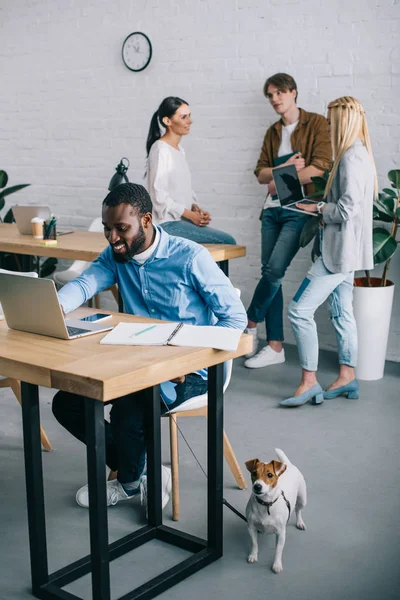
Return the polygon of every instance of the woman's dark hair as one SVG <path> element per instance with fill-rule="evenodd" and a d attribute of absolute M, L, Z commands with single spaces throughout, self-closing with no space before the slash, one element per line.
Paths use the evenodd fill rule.
<path fill-rule="evenodd" d="M 148 156 L 151 148 L 155 141 L 157 141 L 162 136 L 160 125 L 164 127 L 163 120 L 166 117 L 171 118 L 176 112 L 181 105 L 187 105 L 188 103 L 184 100 L 178 97 L 166 97 L 161 103 L 157 111 L 153 115 L 151 120 L 146 144 L 147 156 Z"/>

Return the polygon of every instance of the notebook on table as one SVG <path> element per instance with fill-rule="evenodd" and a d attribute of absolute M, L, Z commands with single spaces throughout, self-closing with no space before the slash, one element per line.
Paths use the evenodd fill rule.
<path fill-rule="evenodd" d="M 59 301 L 56 289 L 53 280 L 27 277 L 16 275 L 0 273 L 0 300 L 7 324 L 11 329 L 68 340 L 105 331 L 112 329 L 113 325 L 106 326 L 98 324 L 82 322 L 78 319 L 71 319 L 65 320 Z"/>
<path fill-rule="evenodd" d="M 46 221 L 50 219 L 52 213 L 48 205 L 16 205 L 12 207 L 13 214 L 19 234 L 26 235 L 32 235 L 32 228 L 31 219 L 37 217 Z M 74 232 L 73 230 L 63 229 L 57 227 L 56 231 L 57 235 L 63 235 Z"/>
<path fill-rule="evenodd" d="M 275 168 L 274 168 L 272 172 L 278 198 L 282 208 L 301 213 L 308 216 L 319 216 L 317 212 L 313 213 L 307 212 L 296 206 L 298 202 L 305 204 L 318 204 L 319 200 L 314 200 L 308 199 L 304 196 L 302 188 L 295 165 L 291 164 Z"/>
<path fill-rule="evenodd" d="M 190 347 L 202 347 L 211 348 L 229 351 L 236 351 L 242 331 L 237 329 L 233 329 L 224 327 L 187 325 L 182 323 L 162 323 L 158 324 L 140 323 L 120 323 L 108 334 L 100 341 L 101 344 L 132 345 L 168 345 Z"/>

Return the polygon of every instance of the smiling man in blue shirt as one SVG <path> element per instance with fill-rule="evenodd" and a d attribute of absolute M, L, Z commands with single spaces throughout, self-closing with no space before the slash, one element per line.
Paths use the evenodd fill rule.
<path fill-rule="evenodd" d="M 246 312 L 233 286 L 216 264 L 205 248 L 189 240 L 171 236 L 152 224 L 152 204 L 149 195 L 143 186 L 126 182 L 116 188 L 104 199 L 102 214 L 105 236 L 109 245 L 82 275 L 63 287 L 58 296 L 65 314 L 75 309 L 100 292 L 117 283 L 126 313 L 196 325 L 213 325 L 244 330 L 247 323 Z M 146 483 L 143 392 L 138 392 L 118 399 L 113 405 L 110 415 L 110 423 L 106 422 L 106 463 L 114 471 L 118 471 L 118 479 L 107 483 L 107 500 L 109 505 L 135 497 Z M 53 412 L 58 421 L 80 441 L 85 442 L 85 420 L 84 397 L 61 391 L 54 396 Z M 175 390 L 171 384 L 161 384 L 163 399 L 169 403 L 169 408 L 175 408 L 188 399 L 207 392 L 207 371 L 203 370 L 174 380 Z M 171 485 L 170 469 L 162 467 L 162 506 L 168 502 Z M 76 498 L 79 505 L 89 507 L 87 484 L 77 492 Z M 167 411 L 162 404 L 162 413 Z"/>

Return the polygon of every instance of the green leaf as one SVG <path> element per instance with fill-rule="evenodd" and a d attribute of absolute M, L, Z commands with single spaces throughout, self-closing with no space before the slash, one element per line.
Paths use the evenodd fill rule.
<path fill-rule="evenodd" d="M 398 169 L 393 170 L 389 171 L 388 176 L 389 180 L 392 182 L 392 186 L 399 190 L 400 186 L 400 170 Z"/>
<path fill-rule="evenodd" d="M 30 185 L 31 184 L 19 184 L 21 185 L 12 186 L 8 188 L 7 188 L 1 192 L 0 193 L 0 198 L 3 198 Z"/>
<path fill-rule="evenodd" d="M 7 212 L 4 218 L 4 222 L 7 223 L 13 223 L 14 221 L 14 216 L 12 210 L 12 208 L 10 208 Z"/>
<path fill-rule="evenodd" d="M 6 172 L 4 170 L 0 170 L 0 188 L 4 188 L 7 184 L 8 180 L 8 176 Z"/>
<path fill-rule="evenodd" d="M 379 199 L 375 201 L 374 205 L 380 213 L 381 213 L 386 217 L 378 219 L 388 222 L 392 222 L 394 215 L 394 211 L 395 199 L 389 196 L 380 193 L 378 198 Z"/>
<path fill-rule="evenodd" d="M 398 209 L 397 207 L 396 213 L 397 219 L 400 220 L 400 206 Z"/>
<path fill-rule="evenodd" d="M 324 177 L 316 176 L 318 177 L 311 177 L 311 180 L 313 184 L 314 184 L 318 191 L 319 192 L 323 193 L 324 192 L 326 187 L 327 181 Z"/>
<path fill-rule="evenodd" d="M 2 210 L 5 204 L 5 202 L 3 198 L 0 198 L 0 211 Z"/>
<path fill-rule="evenodd" d="M 393 189 L 387 188 L 385 188 L 381 191 L 383 192 L 387 195 L 392 197 L 395 198 L 396 198 L 396 194 Z"/>
<path fill-rule="evenodd" d="M 59 261 L 55 258 L 51 257 L 45 260 L 41 266 L 39 276 L 42 278 L 48 277 L 50 275 L 54 272 L 57 266 L 58 262 Z"/>
<path fill-rule="evenodd" d="M 397 248 L 397 242 L 390 234 L 386 229 L 382 228 L 375 228 L 373 231 L 373 245 L 374 261 L 375 265 L 385 262 L 392 257 L 395 252 Z"/>
<path fill-rule="evenodd" d="M 304 226 L 301 233 L 300 240 L 300 247 L 305 247 L 312 241 L 316 234 L 319 228 L 320 223 L 322 216 L 319 218 L 312 218 L 307 221 Z"/>

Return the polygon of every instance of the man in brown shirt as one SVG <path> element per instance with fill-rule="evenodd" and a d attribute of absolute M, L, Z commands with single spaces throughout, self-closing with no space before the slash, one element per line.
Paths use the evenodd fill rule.
<path fill-rule="evenodd" d="M 266 80 L 264 87 L 264 94 L 268 99 L 280 119 L 267 130 L 257 165 L 254 172 L 260 184 L 266 184 L 268 191 L 261 217 L 262 229 L 261 278 L 256 288 L 248 312 L 248 325 L 247 332 L 254 336 L 254 348 L 244 365 L 249 368 L 257 368 L 285 362 L 285 356 L 282 344 L 283 340 L 283 305 L 282 280 L 289 265 L 299 249 L 300 234 L 305 224 L 310 217 L 282 208 L 277 197 L 272 172 L 275 165 L 294 164 L 306 195 L 316 190 L 311 182 L 311 177 L 320 176 L 331 167 L 332 151 L 327 120 L 321 115 L 307 112 L 297 106 L 297 85 L 292 76 L 279 72 Z M 265 319 L 267 338 L 267 346 L 257 353 L 257 324 Z"/>

